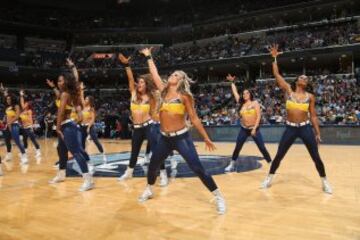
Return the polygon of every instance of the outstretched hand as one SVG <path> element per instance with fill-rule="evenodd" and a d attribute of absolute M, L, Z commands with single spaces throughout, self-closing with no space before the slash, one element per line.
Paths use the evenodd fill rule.
<path fill-rule="evenodd" d="M 150 56 L 152 51 L 153 47 L 149 47 L 151 48 L 145 48 L 140 50 L 139 52 L 145 56 L 146 58 L 146 56 Z"/>
<path fill-rule="evenodd" d="M 316 141 L 318 145 L 322 142 L 321 136 L 320 135 L 316 135 Z"/>
<path fill-rule="evenodd" d="M 237 76 L 229 74 L 226 76 L 226 80 L 230 81 L 231 82 L 235 82 L 233 81 L 237 78 L 235 77 Z"/>
<path fill-rule="evenodd" d="M 205 144 L 205 149 L 211 152 L 212 151 L 216 150 L 216 146 L 215 145 L 210 139 L 206 139 L 204 140 Z"/>
<path fill-rule="evenodd" d="M 66 59 L 66 65 L 69 67 L 75 66 L 74 65 L 73 61 L 69 58 Z"/>
<path fill-rule="evenodd" d="M 20 96 L 24 96 L 25 93 L 23 89 L 22 89 L 19 91 L 20 95 Z"/>
<path fill-rule="evenodd" d="M 80 82 L 79 84 L 80 90 L 83 90 L 81 91 L 85 90 L 86 86 L 85 86 L 84 82 Z"/>
<path fill-rule="evenodd" d="M 123 64 L 129 64 L 129 62 L 131 58 L 131 56 L 127 57 L 126 57 L 122 54 L 120 53 L 118 56 L 118 60 Z"/>
<path fill-rule="evenodd" d="M 55 84 L 52 80 L 46 79 L 46 83 L 47 83 L 49 87 L 54 88 L 55 86 Z"/>
<path fill-rule="evenodd" d="M 282 52 L 280 52 L 278 48 L 279 48 L 279 45 L 278 44 L 274 44 L 269 47 L 268 48 L 269 52 L 273 58 L 275 58 L 280 55 L 284 53 Z"/>

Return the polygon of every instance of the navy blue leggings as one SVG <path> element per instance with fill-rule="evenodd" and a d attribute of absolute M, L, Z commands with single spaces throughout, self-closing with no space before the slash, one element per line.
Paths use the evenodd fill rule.
<path fill-rule="evenodd" d="M 30 139 L 37 150 L 41 148 L 40 147 L 36 139 L 36 137 L 34 133 L 32 128 L 22 128 L 23 137 L 23 141 L 25 149 L 29 148 L 28 147 L 28 138 L 30 138 Z"/>
<path fill-rule="evenodd" d="M 271 165 L 270 174 L 274 174 L 279 166 L 281 161 L 291 146 L 298 137 L 303 141 L 313 160 L 320 177 L 325 177 L 326 175 L 324 165 L 320 157 L 318 149 L 318 145 L 311 125 L 309 124 L 301 127 L 297 127 L 287 126 L 285 131 L 283 134 L 279 144 L 277 153 Z"/>
<path fill-rule="evenodd" d="M 71 152 L 80 167 L 82 173 L 88 173 L 88 169 L 87 162 L 89 158 L 89 157 L 85 151 L 82 147 L 82 137 L 80 129 L 77 125 L 77 124 L 71 121 L 71 122 L 66 123 L 61 126 L 61 130 L 64 136 L 64 141 L 68 150 Z"/>
<path fill-rule="evenodd" d="M 21 143 L 20 138 L 20 127 L 18 123 L 12 123 L 10 129 L 11 137 L 15 142 L 19 149 L 22 154 L 25 154 L 25 149 L 23 144 Z"/>
<path fill-rule="evenodd" d="M 140 150 L 144 140 L 146 139 L 149 141 L 151 141 L 151 133 L 152 125 L 147 125 L 149 126 L 138 128 L 134 128 L 131 145 L 132 145 L 131 152 L 129 167 L 131 168 L 135 168 Z"/>
<path fill-rule="evenodd" d="M 189 133 L 188 132 L 181 135 L 173 137 L 166 137 L 162 135 L 161 136 L 155 150 L 152 155 L 150 162 L 147 179 L 148 184 L 152 185 L 155 183 L 157 175 L 157 170 L 159 167 L 170 154 L 173 150 L 177 150 L 181 156 L 185 159 L 192 171 L 194 171 L 208 189 L 211 192 L 217 189 L 217 186 L 211 175 L 206 172 L 201 163 L 193 142 Z"/>
<path fill-rule="evenodd" d="M 7 148 L 7 152 L 10 153 L 12 149 L 11 140 L 11 133 L 9 129 L 10 128 L 6 128 L 3 130 L 3 134 L 5 142 L 6 148 Z"/>
<path fill-rule="evenodd" d="M 155 150 L 158 143 L 159 143 L 161 136 L 160 128 L 160 124 L 156 123 L 154 124 L 152 124 L 150 139 L 150 141 L 148 141 L 148 145 L 147 148 L 150 144 L 150 149 L 153 154 Z M 160 168 L 162 170 L 166 169 L 165 168 L 165 160 L 161 163 Z"/>
<path fill-rule="evenodd" d="M 58 137 L 58 143 L 57 150 L 59 158 L 59 169 L 61 170 L 65 170 L 67 166 L 68 156 L 68 150 L 64 141 L 61 137 Z"/>
<path fill-rule="evenodd" d="M 160 125 L 158 124 L 152 124 L 145 127 L 139 128 L 134 129 L 134 130 L 132 138 L 132 147 L 130 161 L 129 167 L 132 168 L 136 167 L 137 160 L 142 144 L 145 139 L 147 139 L 148 143 L 147 148 L 149 148 L 153 153 L 158 143 L 158 142 L 160 131 Z M 165 165 L 163 162 L 160 167 L 160 169 L 165 169 Z"/>
<path fill-rule="evenodd" d="M 98 149 L 100 153 L 104 153 L 103 147 L 99 141 L 96 131 L 94 126 L 92 125 L 89 132 L 91 138 L 95 144 Z M 88 126 L 81 126 L 82 138 L 82 145 L 84 150 L 86 147 L 86 139 L 88 136 L 88 134 L 87 130 Z"/>
<path fill-rule="evenodd" d="M 258 128 L 256 131 L 256 135 L 254 136 L 251 135 L 251 129 L 247 129 L 243 127 L 241 127 L 241 128 L 238 135 L 235 148 L 233 152 L 232 159 L 234 161 L 236 161 L 243 146 L 243 145 L 249 136 L 251 136 L 255 142 L 258 148 L 267 162 L 271 162 L 271 158 L 269 153 L 266 148 L 263 140 L 262 135 Z"/>

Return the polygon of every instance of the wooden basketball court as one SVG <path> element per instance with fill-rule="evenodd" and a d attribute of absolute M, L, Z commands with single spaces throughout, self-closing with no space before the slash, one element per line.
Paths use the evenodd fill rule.
<path fill-rule="evenodd" d="M 0 178 L 0 240 L 27 239 L 89 239 L 115 240 L 128 239 L 212 239 L 216 240 L 229 239 L 257 239 L 261 240 L 280 239 L 360 239 L 360 146 L 346 146 L 322 145 L 320 149 L 329 179 L 334 191 L 333 196 L 322 193 L 320 179 L 304 145 L 293 145 L 281 165 L 272 187 L 263 191 L 259 187 L 269 168 L 265 161 L 261 161 L 263 166 L 259 169 L 248 172 L 217 175 L 215 179 L 227 201 L 228 211 L 224 216 L 218 216 L 211 195 L 197 178 L 178 178 L 165 188 L 155 187 L 155 198 L 142 205 L 136 201 L 146 183 L 144 178 L 134 178 L 124 183 L 120 183 L 114 178 L 96 178 L 96 189 L 83 193 L 77 192 L 82 180 L 78 178 L 68 178 L 66 182 L 50 186 L 47 181 L 55 175 L 53 164 L 57 159 L 56 150 L 53 145 L 53 140 L 41 140 L 43 159 L 41 163 L 37 165 L 31 151 L 29 169 L 20 169 L 16 150 L 13 161 L 3 166 L 5 175 Z M 103 140 L 107 152 L 116 152 L 130 150 L 129 141 L 121 141 L 117 144 L 110 144 Z M 214 154 L 231 156 L 234 143 L 217 143 L 217 149 Z M 261 156 L 254 143 L 246 143 L 241 154 Z M 273 158 L 276 152 L 277 144 L 266 144 Z M 205 153 L 203 143 L 197 143 L 199 152 Z M 95 153 L 95 148 L 91 144 L 89 151 Z M 2 157 L 6 150 L 2 147 Z"/>

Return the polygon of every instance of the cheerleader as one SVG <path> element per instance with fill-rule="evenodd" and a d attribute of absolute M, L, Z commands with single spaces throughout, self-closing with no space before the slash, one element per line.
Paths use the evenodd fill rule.
<path fill-rule="evenodd" d="M 84 101 L 84 106 L 82 112 L 81 128 L 82 136 L 82 145 L 85 150 L 86 148 L 86 140 L 88 136 L 89 135 L 98 149 L 98 151 L 102 154 L 104 165 L 107 162 L 106 155 L 102 146 L 98 138 L 94 125 L 96 117 L 96 113 L 95 109 L 94 98 L 91 96 L 87 96 Z"/>
<path fill-rule="evenodd" d="M 277 83 L 287 96 L 286 104 L 287 118 L 285 131 L 283 134 L 279 144 L 277 153 L 271 165 L 270 170 L 268 175 L 261 185 L 262 188 L 268 188 L 271 186 L 274 175 L 286 153 L 297 138 L 302 139 L 315 165 L 322 182 L 322 188 L 325 193 L 332 194 L 332 189 L 326 178 L 325 168 L 319 154 L 318 145 L 321 141 L 320 130 L 317 116 L 315 106 L 316 101 L 315 96 L 307 91 L 308 83 L 308 77 L 304 75 L 298 76 L 293 85 L 288 84 L 280 74 L 277 62 L 277 57 L 282 53 L 278 51 L 278 45 L 277 44 L 269 48 L 270 53 L 274 60 L 272 66 L 274 75 Z"/>
<path fill-rule="evenodd" d="M 7 147 L 7 151 L 6 160 L 11 160 L 12 156 L 11 151 L 11 139 L 13 139 L 18 147 L 20 151 L 21 155 L 20 160 L 21 164 L 24 165 L 28 163 L 28 160 L 23 143 L 20 140 L 20 126 L 19 122 L 20 112 L 20 105 L 15 102 L 15 98 L 11 95 L 10 95 L 6 89 L 5 90 L 3 86 L 2 83 L 0 88 L 3 92 L 4 96 L 6 100 L 6 107 L 5 111 L 6 121 L 6 128 L 4 138 L 5 136 L 5 142 Z"/>
<path fill-rule="evenodd" d="M 94 188 L 94 184 L 92 176 L 89 172 L 87 163 L 89 156 L 82 147 L 81 136 L 81 132 L 76 122 L 71 117 L 71 113 L 75 111 L 77 115 L 81 115 L 82 96 L 80 84 L 78 80 L 79 79 L 77 73 L 75 66 L 69 59 L 68 61 L 68 66 L 74 71 L 71 73 L 66 72 L 58 77 L 58 87 L 60 91 L 60 104 L 58 109 L 56 130 L 59 137 L 66 147 L 71 153 L 80 167 L 84 181 L 79 191 L 86 191 Z M 60 176 L 64 178 L 60 179 L 64 181 L 65 173 Z M 59 165 L 62 165 L 61 161 Z"/>
<path fill-rule="evenodd" d="M 22 89 L 20 92 L 20 103 L 22 111 L 21 110 L 20 117 L 23 135 L 23 139 L 25 150 L 27 150 L 28 144 L 28 137 L 31 140 L 36 150 L 35 155 L 35 157 L 39 163 L 40 159 L 41 161 L 41 154 L 40 147 L 36 139 L 36 138 L 35 134 L 33 130 L 33 118 L 31 106 L 30 102 L 26 101 L 25 102 L 24 92 Z"/>
<path fill-rule="evenodd" d="M 254 101 L 253 95 L 248 89 L 244 89 L 241 97 L 234 82 L 236 77 L 228 74 L 226 79 L 231 82 L 231 86 L 233 94 L 237 103 L 240 103 L 240 107 L 241 125 L 239 133 L 237 139 L 235 148 L 233 152 L 232 159 L 227 167 L 225 168 L 225 172 L 229 172 L 235 170 L 236 161 L 238 157 L 243 145 L 248 137 L 251 136 L 255 142 L 258 148 L 267 162 L 269 163 L 271 162 L 271 158 L 265 146 L 262 135 L 259 129 L 261 117 L 261 112 L 260 105 L 255 99 Z"/>
<path fill-rule="evenodd" d="M 205 142 L 206 148 L 211 151 L 216 149 L 214 144 L 208 136 L 196 113 L 194 106 L 194 100 L 190 88 L 190 84 L 191 80 L 185 72 L 179 70 L 172 73 L 165 84 L 161 79 L 151 55 L 151 48 L 146 48 L 140 51 L 146 57 L 151 75 L 154 82 L 161 94 L 160 115 L 160 126 L 161 136 L 156 148 L 151 157 L 147 179 L 148 184 L 139 198 L 139 202 L 144 202 L 154 197 L 152 185 L 156 182 L 157 174 L 157 170 L 164 160 L 168 157 L 172 150 L 177 150 L 207 188 L 215 197 L 218 214 L 224 214 L 226 210 L 226 206 L 225 201 L 216 184 L 211 175 L 206 172 L 201 163 L 188 129 L 186 125 L 186 116 L 188 115 L 193 125 L 203 137 Z"/>
<path fill-rule="evenodd" d="M 129 83 L 129 90 L 131 94 L 131 104 L 130 109 L 131 111 L 134 129 L 132 138 L 132 142 L 130 162 L 128 167 L 124 174 L 118 179 L 121 181 L 131 178 L 133 173 L 142 144 L 144 140 L 148 140 L 152 151 L 155 149 L 156 145 L 157 133 L 156 126 L 153 119 L 154 115 L 154 111 L 156 111 L 157 101 L 155 94 L 155 89 L 151 79 L 151 74 L 142 75 L 139 77 L 136 86 L 132 70 L 129 65 L 130 57 L 126 58 L 123 54 L 119 54 L 119 60 L 125 68 Z M 161 186 L 166 186 L 168 182 L 167 176 L 164 164 L 161 164 Z"/>

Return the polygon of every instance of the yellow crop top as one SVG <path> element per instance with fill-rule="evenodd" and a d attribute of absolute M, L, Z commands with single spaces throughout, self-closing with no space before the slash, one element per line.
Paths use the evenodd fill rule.
<path fill-rule="evenodd" d="M 150 113 L 150 105 L 149 101 L 147 101 L 143 103 L 142 102 L 140 103 L 136 102 L 136 93 L 132 94 L 131 101 L 130 109 L 133 113 L 135 111 L 140 111 L 144 113 Z"/>
<path fill-rule="evenodd" d="M 309 106 L 310 98 L 307 92 L 306 95 L 307 95 L 305 100 L 301 102 L 294 98 L 293 94 L 291 94 L 288 98 L 286 102 L 286 109 L 289 110 L 298 110 L 306 112 L 310 111 L 309 110 Z"/>
<path fill-rule="evenodd" d="M 184 115 L 186 110 L 184 105 L 179 98 L 175 98 L 177 99 L 173 99 L 167 102 L 163 101 L 160 108 L 160 112 L 162 111 L 171 112 L 169 113 Z"/>
<path fill-rule="evenodd" d="M 74 107 L 69 105 L 66 105 L 66 110 L 71 110 L 70 116 L 70 120 L 71 119 L 76 122 L 78 121 L 78 116 L 76 112 Z M 60 106 L 60 101 L 58 98 L 55 102 L 55 104 L 57 107 L 58 109 Z"/>
<path fill-rule="evenodd" d="M 141 111 L 145 113 L 149 113 L 150 111 L 150 104 L 148 103 L 140 103 L 140 104 L 133 102 L 131 102 L 130 110 L 133 111 Z"/>
<path fill-rule="evenodd" d="M 83 121 L 90 121 L 92 117 L 92 113 L 91 115 L 92 112 L 88 110 L 84 110 L 82 111 Z"/>
<path fill-rule="evenodd" d="M 9 118 L 10 117 L 11 118 L 16 116 L 16 111 L 12 108 L 14 107 L 8 107 L 5 112 L 7 117 Z"/>
<path fill-rule="evenodd" d="M 254 106 L 250 105 L 252 106 L 245 107 L 247 108 L 242 108 L 240 111 L 240 115 L 243 116 L 256 116 L 256 108 L 255 110 Z"/>
<path fill-rule="evenodd" d="M 26 124 L 30 124 L 32 123 L 31 114 L 30 115 L 28 111 L 25 111 L 21 113 L 19 117 L 23 124 L 28 125 Z"/>
<path fill-rule="evenodd" d="M 60 101 L 58 98 L 55 102 L 56 107 L 59 108 L 60 106 Z M 66 105 L 66 110 L 73 110 L 73 107 L 69 105 Z"/>

